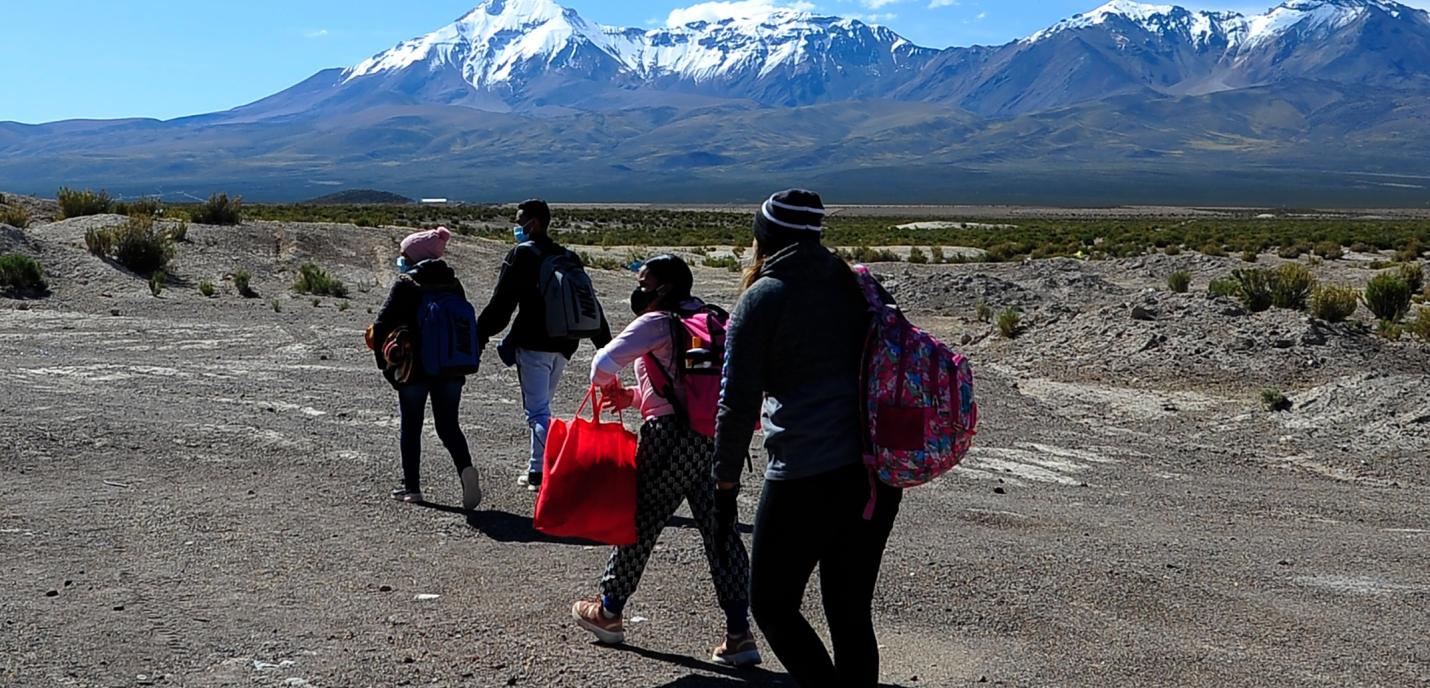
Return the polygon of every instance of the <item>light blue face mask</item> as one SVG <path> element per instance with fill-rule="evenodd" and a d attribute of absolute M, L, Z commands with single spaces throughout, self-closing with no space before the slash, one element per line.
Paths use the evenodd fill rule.
<path fill-rule="evenodd" d="M 411 271 L 412 267 L 405 256 L 400 256 L 396 262 L 396 267 L 400 273 L 407 273 Z"/>
<path fill-rule="evenodd" d="M 523 226 L 518 225 L 513 228 L 513 234 L 517 243 L 525 243 L 530 240 Z"/>

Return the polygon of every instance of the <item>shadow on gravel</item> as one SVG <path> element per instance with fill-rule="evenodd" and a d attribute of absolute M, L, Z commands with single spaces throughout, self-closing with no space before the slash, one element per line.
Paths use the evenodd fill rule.
<path fill-rule="evenodd" d="M 668 653 L 627 644 L 613 646 L 600 646 L 613 651 L 626 652 L 691 670 L 722 675 L 718 677 L 692 674 L 663 685 L 659 688 L 724 688 L 736 686 L 778 686 L 793 685 L 786 676 L 758 667 L 737 669 L 720 665 L 690 656 Z"/>
<path fill-rule="evenodd" d="M 681 516 L 674 516 L 667 522 L 667 527 L 672 527 L 686 529 L 698 529 L 698 525 L 693 519 Z M 746 534 L 753 534 L 753 525 L 741 523 L 736 526 L 739 533 Z"/>
<path fill-rule="evenodd" d="M 418 506 L 432 510 L 464 516 L 468 525 L 494 540 L 502 542 L 559 544 L 581 546 L 601 546 L 601 543 L 573 538 L 560 538 L 547 535 L 535 529 L 532 518 L 493 510 L 470 512 L 459 507 L 432 503 L 423 503 Z"/>

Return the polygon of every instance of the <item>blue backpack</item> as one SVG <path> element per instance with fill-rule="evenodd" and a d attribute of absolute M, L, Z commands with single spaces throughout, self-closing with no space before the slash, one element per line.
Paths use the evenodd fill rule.
<path fill-rule="evenodd" d="M 420 336 L 421 361 L 424 371 L 430 376 L 453 376 L 474 374 L 479 370 L 480 354 L 476 312 L 473 306 L 456 291 L 434 291 L 424 293 L 418 313 Z"/>

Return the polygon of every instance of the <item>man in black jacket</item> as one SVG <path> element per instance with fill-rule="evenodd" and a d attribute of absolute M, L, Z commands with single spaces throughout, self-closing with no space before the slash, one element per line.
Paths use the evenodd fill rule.
<path fill-rule="evenodd" d="M 517 480 L 533 492 L 540 488 L 547 432 L 551 418 L 550 405 L 568 361 L 578 348 L 580 339 L 563 336 L 552 336 L 547 329 L 546 304 L 540 282 L 542 264 L 547 258 L 568 251 L 553 240 L 549 233 L 551 214 L 547 203 L 537 198 L 519 204 L 515 233 L 518 244 L 507 255 L 490 301 L 479 316 L 478 327 L 482 346 L 511 325 L 511 330 L 498 346 L 498 353 L 503 362 L 518 369 L 525 412 L 531 431 L 531 455 L 527 473 Z M 603 311 L 600 317 L 600 332 L 592 339 L 597 348 L 605 346 L 612 338 Z"/>

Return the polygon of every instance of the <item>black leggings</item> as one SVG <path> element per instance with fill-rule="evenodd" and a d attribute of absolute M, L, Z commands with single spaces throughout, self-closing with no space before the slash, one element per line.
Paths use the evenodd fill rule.
<path fill-rule="evenodd" d="M 430 395 L 435 428 L 438 436 L 451 455 L 458 472 L 473 465 L 468 443 L 459 426 L 459 410 L 463 386 L 461 380 L 435 380 L 428 383 L 405 385 L 399 388 L 400 428 L 400 442 L 405 490 L 420 491 L 421 442 L 428 399 Z"/>
<path fill-rule="evenodd" d="M 769 644 L 796 683 L 803 688 L 872 688 L 878 684 L 879 654 L 871 616 L 872 601 L 884 550 L 902 499 L 902 490 L 879 483 L 873 520 L 865 521 L 862 516 L 870 497 L 869 473 L 860 464 L 817 476 L 796 480 L 766 481 L 756 517 L 752 550 L 751 601 L 753 615 Z M 816 564 L 820 570 L 822 599 L 833 647 L 833 659 L 800 610 L 805 591 Z"/>

